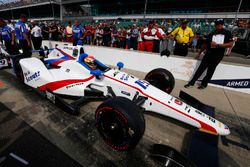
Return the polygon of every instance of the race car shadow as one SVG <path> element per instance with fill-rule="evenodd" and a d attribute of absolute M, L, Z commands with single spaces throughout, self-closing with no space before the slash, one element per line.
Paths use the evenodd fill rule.
<path fill-rule="evenodd" d="M 229 144 L 236 145 L 234 146 L 240 147 L 249 151 L 250 151 L 250 147 L 249 146 L 238 142 L 227 138 L 228 137 L 222 136 L 221 135 L 221 140 L 223 145 L 229 146 Z"/>

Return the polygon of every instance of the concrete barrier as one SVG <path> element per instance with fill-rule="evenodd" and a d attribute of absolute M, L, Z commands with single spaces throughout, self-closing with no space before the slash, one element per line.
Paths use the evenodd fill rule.
<path fill-rule="evenodd" d="M 87 54 L 95 56 L 98 59 L 108 65 L 116 65 L 116 63 L 120 61 L 124 63 L 126 68 L 147 73 L 153 69 L 158 68 L 164 68 L 172 72 L 175 78 L 180 80 L 189 81 L 196 69 L 201 62 L 193 59 L 174 56 L 166 57 L 167 56 L 162 57 L 157 54 L 135 51 L 105 47 L 102 47 L 85 45 L 84 49 Z M 223 88 L 241 92 L 250 94 L 250 66 L 221 62 L 218 66 L 211 80 L 209 85 Z M 70 45 L 71 44 L 63 42 L 47 41 L 43 41 L 43 45 L 52 48 L 58 46 Z"/>

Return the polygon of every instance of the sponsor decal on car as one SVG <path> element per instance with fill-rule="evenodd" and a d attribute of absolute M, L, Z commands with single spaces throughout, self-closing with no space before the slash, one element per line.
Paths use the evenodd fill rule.
<path fill-rule="evenodd" d="M 176 100 L 174 102 L 178 105 L 182 105 L 184 103 L 178 99 L 174 99 Z"/>
<path fill-rule="evenodd" d="M 144 89 L 148 89 L 147 88 L 149 85 L 150 84 L 146 81 L 142 80 L 138 80 L 134 82 Z"/>
<path fill-rule="evenodd" d="M 123 74 L 120 79 L 120 80 L 127 81 L 129 79 L 129 75 L 127 74 Z"/>
<path fill-rule="evenodd" d="M 1 59 L 0 61 L 0 65 L 5 65 L 6 64 L 6 60 L 5 59 Z"/>
<path fill-rule="evenodd" d="M 66 86 L 67 90 L 68 89 L 72 88 L 76 86 L 84 85 L 84 82 L 79 82 L 81 83 L 77 83 L 70 85 Z"/>
<path fill-rule="evenodd" d="M 34 73 L 31 74 L 30 71 L 28 71 L 24 73 L 24 76 L 27 82 L 29 82 L 35 79 L 38 79 L 40 76 L 40 71 L 38 71 Z"/>
<path fill-rule="evenodd" d="M 8 65 L 8 60 L 6 59 L 0 59 L 0 68 L 3 67 L 7 67 Z"/>
<path fill-rule="evenodd" d="M 67 47 L 66 45 L 63 49 L 73 50 L 73 48 L 71 47 Z"/>
<path fill-rule="evenodd" d="M 210 116 L 205 114 L 202 112 L 198 110 L 195 110 L 196 113 L 204 117 L 207 117 L 211 122 L 215 123 L 216 122 L 214 118 Z"/>

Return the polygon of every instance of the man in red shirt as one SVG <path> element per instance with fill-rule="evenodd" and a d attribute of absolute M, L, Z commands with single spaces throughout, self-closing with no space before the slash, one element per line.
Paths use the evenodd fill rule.
<path fill-rule="evenodd" d="M 86 27 L 86 32 L 85 33 L 87 44 L 92 45 L 92 30 L 93 32 L 92 27 L 93 26 L 89 25 L 87 26 Z"/>
<path fill-rule="evenodd" d="M 158 30 L 154 28 L 153 29 L 154 24 L 153 22 L 149 22 L 149 23 L 148 27 L 143 30 L 141 35 L 142 39 L 145 42 L 143 42 L 145 51 L 151 52 L 153 51 L 154 41 L 157 38 L 161 39 L 162 37 Z"/>
<path fill-rule="evenodd" d="M 125 50 L 126 46 L 126 34 L 127 32 L 125 28 L 121 28 L 123 29 L 119 29 L 118 32 L 119 47 L 120 48 L 124 48 Z"/>

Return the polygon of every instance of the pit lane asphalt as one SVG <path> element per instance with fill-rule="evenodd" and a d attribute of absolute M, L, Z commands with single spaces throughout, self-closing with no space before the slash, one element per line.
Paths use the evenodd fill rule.
<path fill-rule="evenodd" d="M 136 149 L 128 153 L 122 153 L 111 150 L 102 140 L 94 127 L 94 111 L 101 102 L 92 102 L 82 107 L 80 116 L 72 116 L 62 111 L 45 99 L 18 81 L 9 69 L 7 70 L 0 70 L 0 101 L 19 116 L 23 120 L 35 129 L 64 152 L 83 166 L 90 167 L 103 166 L 101 167 L 126 166 L 156 166 L 148 156 L 148 150 L 152 144 L 159 143 L 169 145 L 184 153 L 187 151 L 187 145 L 189 136 L 191 131 L 190 127 L 168 118 L 149 113 L 145 114 L 146 126 L 146 130 L 143 138 L 140 142 Z M 218 88 L 210 87 L 204 90 L 199 90 L 195 87 L 188 89 L 183 89 L 184 82 L 176 79 L 176 86 L 172 94 L 178 96 L 180 90 L 183 90 L 205 103 L 216 107 L 216 118 L 226 124 L 230 127 L 231 133 L 227 138 L 228 144 L 225 146 L 220 138 L 219 143 L 219 163 L 221 167 L 231 166 L 236 167 L 240 166 L 244 167 L 249 166 L 250 156 L 250 145 L 249 141 L 250 133 L 250 95 L 222 89 Z M 145 74 L 135 71 L 123 70 L 144 79 Z"/>

